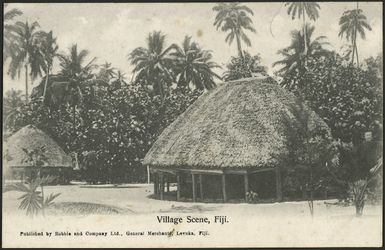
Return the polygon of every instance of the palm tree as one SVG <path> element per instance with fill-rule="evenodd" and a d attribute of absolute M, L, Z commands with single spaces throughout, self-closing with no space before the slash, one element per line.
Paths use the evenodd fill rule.
<path fill-rule="evenodd" d="M 66 81 L 56 83 L 55 87 L 63 91 L 56 93 L 62 96 L 57 99 L 72 106 L 73 126 L 73 133 L 75 133 L 76 115 L 76 107 L 82 100 L 82 93 L 81 89 L 82 85 L 86 84 L 92 81 L 93 76 L 92 71 L 97 66 L 93 63 L 96 59 L 95 57 L 84 66 L 83 65 L 86 59 L 89 54 L 89 50 L 84 50 L 78 51 L 77 44 L 73 44 L 69 49 L 69 54 L 59 54 L 58 56 L 60 63 L 61 70 L 59 74 L 64 77 Z"/>
<path fill-rule="evenodd" d="M 339 35 L 341 38 L 345 35 L 346 40 L 352 42 L 352 64 L 354 60 L 356 54 L 357 64 L 359 67 L 359 62 L 357 46 L 357 31 L 363 40 L 365 37 L 365 29 L 371 31 L 371 26 L 368 24 L 367 19 L 362 10 L 357 8 L 357 9 L 345 11 L 341 17 L 339 21 L 340 28 Z"/>
<path fill-rule="evenodd" d="M 20 77 L 21 68 L 25 67 L 25 77 L 26 99 L 28 102 L 28 75 L 30 75 L 32 79 L 36 78 L 39 75 L 41 75 L 41 67 L 40 62 L 37 58 L 38 50 L 37 44 L 38 34 L 37 29 L 39 28 L 39 24 L 35 22 L 30 25 L 28 22 L 18 22 L 10 28 L 14 36 L 14 41 L 11 45 L 10 50 L 11 56 L 11 60 L 9 68 L 8 73 L 13 80 L 16 76 Z M 30 73 L 29 71 L 28 66 L 32 67 Z"/>
<path fill-rule="evenodd" d="M 306 16 L 310 18 L 310 20 L 311 20 L 315 21 L 319 16 L 318 9 L 320 9 L 320 6 L 315 2 L 288 2 L 284 5 L 289 7 L 287 11 L 288 15 L 291 15 L 292 19 L 295 19 L 297 15 L 299 20 L 302 16 L 303 23 L 302 27 L 305 40 L 306 41 L 308 40 L 305 25 L 306 27 Z M 305 41 L 304 51 L 303 49 L 303 54 L 307 55 L 308 45 Z"/>
<path fill-rule="evenodd" d="M 5 92 L 5 95 L 3 99 L 3 128 L 4 128 L 8 127 L 8 125 L 14 123 L 14 119 L 20 111 L 20 109 L 24 103 L 23 100 L 23 95 L 21 90 L 16 90 L 12 89 Z M 13 127 L 11 126 L 13 125 L 9 126 L 9 127 Z"/>
<path fill-rule="evenodd" d="M 165 36 L 159 31 L 154 31 L 148 35 L 146 48 L 142 47 L 136 48 L 130 53 L 128 58 L 134 66 L 133 73 L 136 74 L 135 81 L 141 82 L 146 85 L 152 85 L 155 92 L 164 98 L 166 94 L 165 88 L 174 82 L 174 76 L 172 70 L 173 59 L 170 55 L 170 51 L 175 49 L 177 45 L 172 45 L 166 48 L 165 47 Z"/>
<path fill-rule="evenodd" d="M 191 83 L 197 88 L 201 90 L 205 89 L 211 89 L 216 85 L 213 79 L 215 77 L 221 80 L 221 78 L 211 70 L 216 67 L 220 67 L 215 63 L 211 61 L 212 57 L 211 51 L 203 50 L 200 49 L 197 43 L 191 41 L 191 37 L 186 36 L 182 44 L 182 47 L 178 47 L 175 52 L 170 54 L 177 58 L 177 62 L 175 67 L 175 71 L 177 75 L 177 84 L 180 86 L 184 86 L 189 88 L 189 84 Z"/>
<path fill-rule="evenodd" d="M 288 73 L 295 69 L 303 70 L 305 65 L 305 60 L 308 58 L 315 58 L 321 56 L 326 56 L 330 52 L 322 47 L 326 45 L 329 45 L 329 43 L 325 41 L 326 36 L 320 36 L 312 40 L 312 35 L 316 27 L 306 24 L 306 33 L 308 34 L 306 38 L 306 43 L 305 42 L 304 33 L 298 30 L 291 31 L 291 44 L 286 48 L 280 50 L 277 52 L 285 58 L 273 64 L 273 67 L 277 65 L 283 65 L 283 67 L 277 71 L 279 73 Z M 309 45 L 308 46 L 307 54 L 303 54 L 305 44 Z"/>
<path fill-rule="evenodd" d="M 43 93 L 43 103 L 44 103 L 46 99 L 46 95 L 47 87 L 49 79 L 49 75 L 52 69 L 53 64 L 53 60 L 58 54 L 57 55 L 58 46 L 56 43 L 56 38 L 53 37 L 53 35 L 52 31 L 51 31 L 47 33 L 45 32 L 40 32 L 39 35 L 40 36 L 39 41 L 39 50 L 42 63 L 44 65 L 43 70 L 45 74 L 45 81 Z"/>
<path fill-rule="evenodd" d="M 251 42 L 244 30 L 248 30 L 254 33 L 256 32 L 255 28 L 252 25 L 252 19 L 248 16 L 249 14 L 253 16 L 253 11 L 249 8 L 247 6 L 241 5 L 238 3 L 218 3 L 214 8 L 213 6 L 213 11 L 216 11 L 217 13 L 214 23 L 214 25 L 218 31 L 219 27 L 224 32 L 229 32 L 224 40 L 231 45 L 235 37 L 237 43 L 237 47 L 239 56 L 243 58 L 243 52 L 241 44 L 242 40 L 247 46 L 251 46 Z"/>
<path fill-rule="evenodd" d="M 98 74 L 98 78 L 100 78 L 100 79 L 108 84 L 112 78 L 114 78 L 116 74 L 115 72 L 115 68 L 111 67 L 112 64 L 107 62 L 103 63 L 105 64 L 100 65 L 100 70 Z"/>
<path fill-rule="evenodd" d="M 16 17 L 22 15 L 22 11 L 18 9 L 14 8 L 10 10 L 5 12 L 3 18 L 3 25 L 4 23 L 3 32 L 4 30 L 3 39 L 3 63 L 5 62 L 7 58 L 11 56 L 10 48 L 12 43 L 14 39 L 14 35 L 12 31 L 13 27 L 13 24 L 9 23 Z M 4 8 L 6 8 L 8 4 L 4 4 Z"/>

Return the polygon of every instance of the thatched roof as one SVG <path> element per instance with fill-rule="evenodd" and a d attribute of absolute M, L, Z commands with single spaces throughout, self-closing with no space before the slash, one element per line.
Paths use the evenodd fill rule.
<path fill-rule="evenodd" d="M 5 164 L 11 167 L 14 166 L 18 166 L 33 167 L 24 162 L 27 154 L 23 151 L 23 148 L 31 150 L 44 146 L 46 150 L 45 154 L 48 159 L 44 166 L 57 167 L 72 167 L 72 160 L 63 150 L 52 138 L 42 131 L 33 126 L 29 125 L 24 127 L 11 136 L 6 139 L 4 150 L 4 156 Z"/>
<path fill-rule="evenodd" d="M 277 165 L 277 154 L 285 149 L 285 140 L 283 120 L 284 113 L 290 117 L 290 108 L 298 102 L 295 96 L 281 87 L 271 77 L 260 77 L 239 80 L 220 84 L 217 88 L 207 92 L 200 97 L 166 129 L 162 133 L 144 158 L 143 164 L 152 166 L 168 168 L 244 168 L 273 167 Z M 327 127 L 325 123 L 312 111 L 312 119 L 317 122 L 311 123 Z"/>

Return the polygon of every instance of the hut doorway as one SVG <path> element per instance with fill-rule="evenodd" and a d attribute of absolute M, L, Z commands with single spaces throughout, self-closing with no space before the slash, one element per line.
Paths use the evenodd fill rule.
<path fill-rule="evenodd" d="M 276 185 L 276 175 L 275 171 L 267 171 L 263 172 L 255 173 L 249 175 L 249 187 L 250 191 L 252 191 L 258 194 L 258 198 L 262 200 L 268 200 L 275 199 L 276 197 L 277 190 Z"/>
<path fill-rule="evenodd" d="M 244 200 L 245 198 L 245 193 L 244 176 L 239 174 L 227 174 L 226 177 L 226 188 L 227 198 L 229 201 L 232 200 L 237 201 Z"/>

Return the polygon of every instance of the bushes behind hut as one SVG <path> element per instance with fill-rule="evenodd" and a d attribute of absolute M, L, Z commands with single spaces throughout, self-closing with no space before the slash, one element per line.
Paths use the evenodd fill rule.
<path fill-rule="evenodd" d="M 95 86 L 84 86 L 82 90 L 83 102 L 76 107 L 75 117 L 72 116 L 72 107 L 64 104 L 54 108 L 43 105 L 40 99 L 33 99 L 27 104 L 22 105 L 11 121 L 6 126 L 9 131 L 13 132 L 28 124 L 34 125 L 41 129 L 51 136 L 67 153 L 76 152 L 79 160 L 81 179 L 91 183 L 145 182 L 146 178 L 146 169 L 142 167 L 141 161 L 159 134 L 168 125 L 192 103 L 201 93 L 200 91 L 191 91 L 175 89 L 163 100 L 158 96 L 151 95 L 145 87 L 133 83 L 129 85 L 123 85 L 119 88 L 112 91 L 108 88 Z"/>

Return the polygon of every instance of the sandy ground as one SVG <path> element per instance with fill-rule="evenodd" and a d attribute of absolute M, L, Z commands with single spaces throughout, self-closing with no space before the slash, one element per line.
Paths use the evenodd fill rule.
<path fill-rule="evenodd" d="M 50 214 L 30 219 L 17 209 L 20 193 L 14 192 L 3 193 L 3 246 L 12 247 L 47 247 L 51 246 L 70 247 L 193 247 L 211 246 L 222 247 L 259 247 L 280 246 L 297 247 L 320 246 L 382 246 L 382 206 L 366 206 L 363 217 L 356 219 L 354 207 L 327 206 L 324 201 L 315 201 L 315 217 L 311 219 L 308 207 L 306 202 L 289 202 L 266 204 L 246 204 L 196 203 L 154 200 L 148 197 L 152 192 L 152 186 L 145 184 L 129 184 L 116 187 L 110 185 L 98 186 L 77 185 L 45 187 L 45 194 L 61 192 L 59 197 L 55 200 L 57 204 L 64 202 L 83 202 L 103 204 L 124 209 L 125 213 L 118 215 L 54 215 Z M 158 222 L 158 216 L 182 217 L 183 222 L 178 224 Z M 187 216 L 199 218 L 206 218 L 211 223 L 187 223 Z M 173 231 L 173 237 L 163 236 L 149 236 L 147 231 L 162 232 L 168 232 Z M 71 232 L 72 236 L 46 236 L 46 232 Z M 20 236 L 21 232 L 43 232 L 45 236 Z M 228 223 L 215 223 L 215 216 L 226 216 Z M 106 232 L 107 236 L 84 235 L 94 231 Z M 145 234 L 135 236 L 127 235 L 127 232 L 142 232 Z M 74 232 L 82 232 L 83 236 L 73 236 Z M 189 232 L 195 235 L 183 235 L 179 232 Z M 116 232 L 115 236 L 111 236 L 111 232 Z"/>

